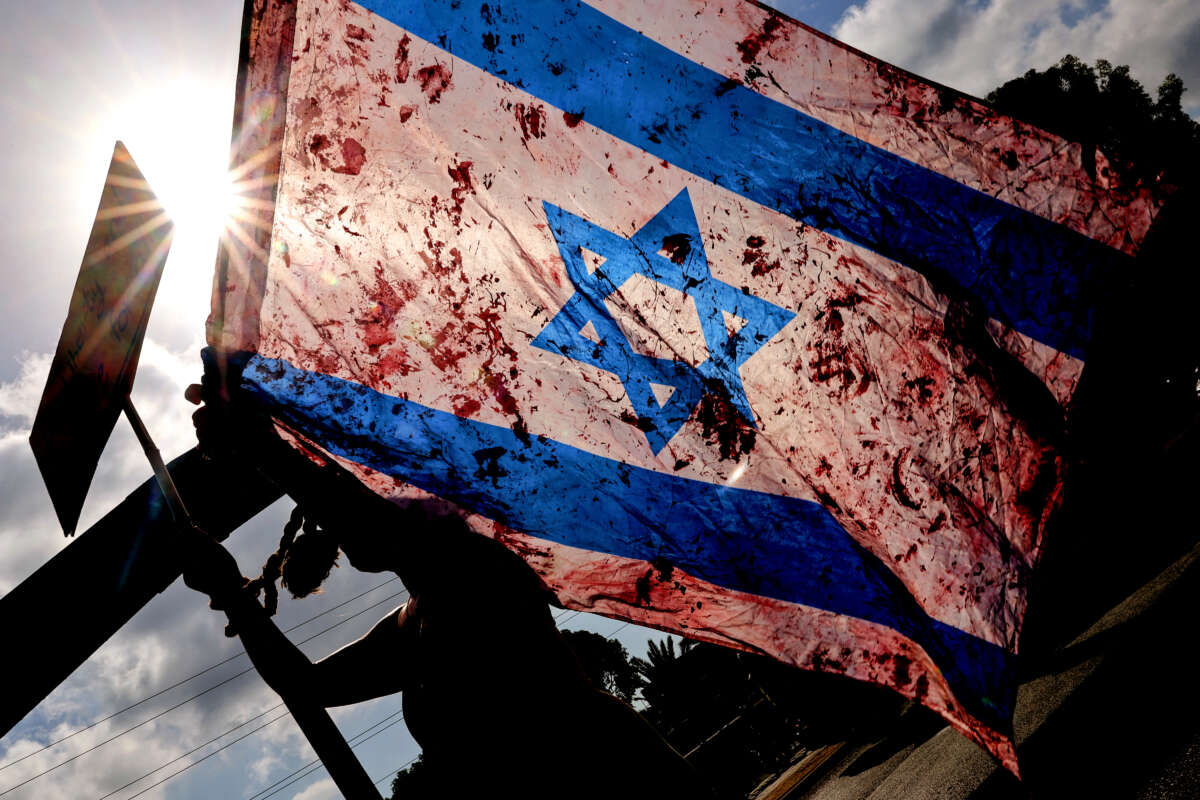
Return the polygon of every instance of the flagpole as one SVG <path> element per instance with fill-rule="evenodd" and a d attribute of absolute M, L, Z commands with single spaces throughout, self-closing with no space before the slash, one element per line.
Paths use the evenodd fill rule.
<path fill-rule="evenodd" d="M 301 692 L 288 691 L 281 693 L 281 699 L 333 779 L 338 789 L 347 800 L 381 800 L 381 795 L 329 715 L 326 709 L 302 696 Z M 125 394 L 121 405 L 149 462 L 177 529 L 189 528 L 197 531 L 160 453 L 135 408 L 130 397 Z M 256 600 L 238 605 L 238 625 L 274 626 L 263 607 Z M 259 658 L 272 655 L 257 648 L 246 647 L 246 651 L 256 668 L 260 668 Z M 214 539 L 217 547 L 224 547 Z"/>

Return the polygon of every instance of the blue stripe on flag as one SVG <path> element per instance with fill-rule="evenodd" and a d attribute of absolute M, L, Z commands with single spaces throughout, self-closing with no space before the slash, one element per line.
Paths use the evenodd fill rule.
<path fill-rule="evenodd" d="M 253 356 L 243 374 L 243 384 L 269 410 L 334 453 L 410 483 L 526 534 L 578 548 L 646 561 L 662 558 L 697 578 L 735 590 L 848 615 L 893 628 L 922 646 L 942 671 L 959 701 L 982 721 L 1004 730 L 1014 702 L 1011 658 L 1002 648 L 928 617 L 888 569 L 853 540 L 819 503 L 684 478 L 617 462 L 544 437 L 532 437 L 383 394 L 349 381 L 298 369 L 285 361 Z"/>
<path fill-rule="evenodd" d="M 1082 358 L 1090 334 L 1093 305 L 1089 276 L 1106 276 L 1129 257 L 1060 225 L 996 199 L 872 145 L 751 90 L 685 58 L 586 5 L 568 0 L 533 0 L 478 6 L 447 0 L 359 0 L 365 8 L 462 59 L 623 140 L 748 199 L 877 252 L 934 278 L 949 276 L 982 302 L 990 315 L 1059 350 Z"/>

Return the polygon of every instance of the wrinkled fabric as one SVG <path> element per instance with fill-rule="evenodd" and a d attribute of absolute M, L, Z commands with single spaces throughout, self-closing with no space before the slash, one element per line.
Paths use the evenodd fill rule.
<path fill-rule="evenodd" d="M 1062 490 L 1062 416 L 1081 371 L 1104 282 L 1128 265 L 1160 202 L 1149 190 L 1119 186 L 1101 156 L 1089 174 L 1080 147 L 996 114 L 977 101 L 926 83 L 752 3 L 532 2 L 509 4 L 298 2 L 271 248 L 258 281 L 222 282 L 214 294 L 231 308 L 254 307 L 228 341 L 254 349 L 242 385 L 266 410 L 388 498 L 438 495 L 527 561 L 565 605 L 770 655 L 788 663 L 883 684 L 929 706 L 1016 772 L 1011 733 L 1017 642 L 1046 521 Z"/>

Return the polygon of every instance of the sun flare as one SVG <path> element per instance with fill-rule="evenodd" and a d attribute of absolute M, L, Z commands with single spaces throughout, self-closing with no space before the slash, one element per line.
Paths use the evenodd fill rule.
<path fill-rule="evenodd" d="M 220 244 L 245 226 L 248 188 L 228 167 L 233 94 L 230 87 L 184 79 L 145 86 L 106 120 L 102 127 L 109 136 L 123 141 L 174 226 L 173 243 L 155 307 L 169 307 L 171 314 L 184 314 L 190 321 L 187 325 L 198 333 L 203 331 L 203 317 L 207 315 L 213 268 Z"/>

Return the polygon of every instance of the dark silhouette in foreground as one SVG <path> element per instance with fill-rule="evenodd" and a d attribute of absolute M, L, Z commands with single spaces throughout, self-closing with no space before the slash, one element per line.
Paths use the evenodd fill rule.
<path fill-rule="evenodd" d="M 402 691 L 405 721 L 423 751 L 422 772 L 432 777 L 440 796 L 611 797 L 711 797 L 693 769 L 629 705 L 596 688 L 556 628 L 548 604 L 554 598 L 527 564 L 501 544 L 470 530 L 458 515 L 444 513 L 439 505 L 420 501 L 404 508 L 369 491 L 339 467 L 316 454 L 310 460 L 276 437 L 265 419 L 232 414 L 219 389 L 189 390 L 189 399 L 211 401 L 195 415 L 201 444 L 216 458 L 252 458 L 302 505 L 285 532 L 281 550 L 269 559 L 262 579 L 247 582 L 227 551 L 203 537 L 188 537 L 187 585 L 211 596 L 213 607 L 226 612 L 267 683 L 281 693 L 301 690 L 327 707 L 351 704 Z M 299 597 L 317 589 L 341 550 L 354 568 L 368 572 L 396 572 L 410 592 L 409 601 L 382 619 L 367 635 L 313 664 L 271 624 L 247 623 L 249 604 L 258 605 L 256 594 L 281 573 L 284 585 Z"/>

